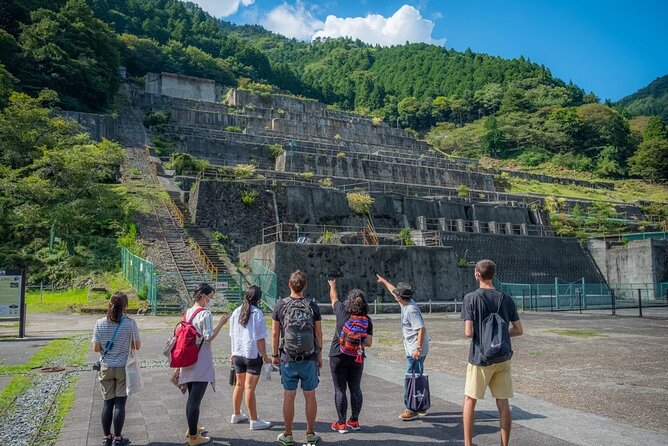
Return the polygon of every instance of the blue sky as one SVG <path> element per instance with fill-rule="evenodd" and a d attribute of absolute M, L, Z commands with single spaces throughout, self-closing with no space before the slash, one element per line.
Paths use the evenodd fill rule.
<path fill-rule="evenodd" d="M 287 0 L 283 2 L 267 0 L 193 0 L 209 12 L 230 22 L 260 24 L 276 32 L 308 41 L 314 36 L 334 36 L 355 34 L 363 40 L 386 45 L 407 41 L 425 41 L 464 51 L 467 47 L 475 51 L 508 58 L 524 56 L 549 68 L 554 75 L 566 81 L 571 80 L 587 91 L 593 91 L 602 99 L 617 100 L 646 85 L 657 77 L 668 74 L 668 0 L 637 0 L 632 2 L 615 0 L 479 0 L 398 0 L 364 0 L 334 1 Z"/>

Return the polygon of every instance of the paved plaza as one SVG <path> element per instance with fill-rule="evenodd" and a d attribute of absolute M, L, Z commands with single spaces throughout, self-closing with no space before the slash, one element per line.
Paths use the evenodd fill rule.
<path fill-rule="evenodd" d="M 326 445 L 365 441 L 370 445 L 463 444 L 461 406 L 464 382 L 454 371 L 465 357 L 464 339 L 457 338 L 461 325 L 454 314 L 426 316 L 433 337 L 438 338 L 427 366 L 432 391 L 432 407 L 427 417 L 404 423 L 397 417 L 402 409 L 404 371 L 398 359 L 388 354 L 394 350 L 401 356 L 401 348 L 395 341 L 396 315 L 377 315 L 378 332 L 377 341 L 366 362 L 363 383 L 365 401 L 361 419 L 363 430 L 341 435 L 328 428 L 335 417 L 331 379 L 327 362 L 323 369 L 318 395 L 319 407 L 317 429 Z M 516 396 L 511 402 L 514 423 L 511 439 L 513 445 L 636 445 L 651 446 L 668 444 L 668 432 L 633 421 L 635 425 L 585 411 L 568 408 L 547 400 L 516 392 Z M 142 331 L 145 390 L 129 399 L 124 433 L 137 446 L 177 445 L 185 443 L 185 397 L 168 381 L 171 373 L 162 354 L 162 346 L 178 318 L 135 316 Z M 539 364 L 527 361 L 526 351 L 544 350 L 550 345 L 560 358 L 548 360 L 556 368 L 560 363 L 569 364 L 568 349 L 573 349 L 577 359 L 593 346 L 610 355 L 608 344 L 616 340 L 634 344 L 638 361 L 648 355 L 644 340 L 648 332 L 661 338 L 667 320 L 661 315 L 656 314 L 644 321 L 635 318 L 607 319 L 597 315 L 568 316 L 524 315 L 530 334 L 518 340 L 515 377 L 517 387 L 522 387 L 524 376 Z M 215 445 L 271 445 L 282 428 L 282 389 L 279 376 L 274 374 L 272 381 L 259 383 L 257 395 L 260 417 L 272 421 L 275 427 L 267 431 L 250 431 L 247 423 L 231 426 L 231 389 L 227 383 L 230 368 L 222 362 L 230 353 L 226 328 L 213 346 L 218 359 L 216 392 L 208 390 L 203 403 L 201 423 L 209 429 Z M 4 339 L 0 344 L 0 361 L 6 365 L 23 363 L 52 338 L 89 332 L 97 315 L 60 315 L 55 319 L 46 315 L 32 315 L 28 324 L 26 340 Z M 73 407 L 65 421 L 57 446 L 99 445 L 102 437 L 100 418 L 102 399 L 94 371 L 80 372 Z M 494 401 L 489 397 L 479 402 L 474 445 L 499 445 L 498 422 Z M 546 336 L 545 329 L 548 325 L 560 327 L 586 327 L 599 330 L 607 336 L 594 338 L 593 344 Z M 297 397 L 295 440 L 301 445 L 304 439 L 303 398 Z M 632 398 L 640 411 L 648 397 L 640 390 Z M 587 363 L 600 369 L 591 350 Z M 330 331 L 333 321 L 326 317 L 325 334 Z M 658 392 L 663 388 L 652 380 L 648 383 Z M 89 351 L 88 360 L 91 364 L 97 355 Z M 0 379 L 0 390 L 8 382 L 5 377 Z M 611 390 L 599 386 L 605 396 Z M 599 379 L 594 372 L 588 379 Z M 547 375 L 542 375 L 547 385 Z"/>
<path fill-rule="evenodd" d="M 432 407 L 427 417 L 409 422 L 402 421 L 397 417 L 402 409 L 402 366 L 369 356 L 363 383 L 365 401 L 361 419 L 364 428 L 359 432 L 339 434 L 330 430 L 329 425 L 335 416 L 332 385 L 327 363 L 323 369 L 318 395 L 319 407 L 317 429 L 326 444 L 340 444 L 363 441 L 373 445 L 396 446 L 422 444 L 463 444 L 461 417 L 462 380 L 446 373 L 430 372 Z M 518 395 L 512 401 L 514 419 L 512 445 L 643 445 L 647 446 L 668 444 L 668 435 L 638 428 L 584 412 L 563 408 L 525 395 Z M 144 370 L 145 388 L 141 394 L 129 399 L 124 433 L 137 446 L 179 445 L 185 442 L 185 398 L 169 381 L 171 370 L 160 364 L 162 347 L 167 331 L 153 329 L 145 332 L 143 338 L 143 359 L 148 367 Z M 247 424 L 229 425 L 231 410 L 231 390 L 227 382 L 229 367 L 220 364 L 217 368 L 218 381 L 215 393 L 209 389 L 202 405 L 201 424 L 207 427 L 216 445 L 271 445 L 282 428 L 282 390 L 278 374 L 270 382 L 260 381 L 257 393 L 259 416 L 273 422 L 275 426 L 269 431 L 250 431 Z M 99 445 L 102 435 L 99 418 L 102 402 L 100 391 L 93 372 L 83 372 L 77 385 L 74 405 L 65 422 L 57 446 L 80 446 Z M 493 400 L 479 401 L 474 442 L 477 446 L 499 444 L 498 421 Z M 304 439 L 303 398 L 298 397 L 296 410 L 295 439 L 300 445 Z M 214 346 L 216 357 L 229 355 L 229 342 L 222 336 Z M 96 356 L 91 353 L 88 359 L 93 360 Z"/>

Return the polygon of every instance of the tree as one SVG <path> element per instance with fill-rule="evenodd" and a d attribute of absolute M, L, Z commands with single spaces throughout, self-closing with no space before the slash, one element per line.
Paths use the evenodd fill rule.
<path fill-rule="evenodd" d="M 63 7 L 56 11 L 40 9 L 31 14 L 32 23 L 23 28 L 19 40 L 23 52 L 18 76 L 21 80 L 21 85 L 26 91 L 35 92 L 47 87 L 57 91 L 66 108 L 89 110 L 99 110 L 104 108 L 114 96 L 120 81 L 118 68 L 120 60 L 116 36 L 105 23 L 94 17 L 92 12 L 84 0 L 68 0 Z"/>
<path fill-rule="evenodd" d="M 646 141 L 658 139 L 660 140 L 664 140 L 668 139 L 668 130 L 666 126 L 661 117 L 657 116 L 653 116 L 648 119 L 647 125 L 643 133 L 643 140 Z"/>
<path fill-rule="evenodd" d="M 653 182 L 664 182 L 668 181 L 668 140 L 664 139 L 651 139 L 641 143 L 634 155 L 629 158 L 630 173 L 635 176 L 646 179 Z"/>
<path fill-rule="evenodd" d="M 507 142 L 499 127 L 497 120 L 495 116 L 490 116 L 485 121 L 484 127 L 486 131 L 481 141 L 481 149 L 483 153 L 488 154 L 494 157 L 498 157 L 507 147 Z"/>

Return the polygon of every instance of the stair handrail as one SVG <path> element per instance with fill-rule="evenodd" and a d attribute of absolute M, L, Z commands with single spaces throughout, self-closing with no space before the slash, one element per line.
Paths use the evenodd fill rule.
<path fill-rule="evenodd" d="M 175 215 L 180 226 L 183 227 L 185 226 L 185 218 L 183 214 L 176 204 L 173 199 L 170 199 L 169 206 L 172 211 Z"/>
<path fill-rule="evenodd" d="M 197 240 L 192 239 L 192 244 L 196 254 L 201 261 L 204 265 L 207 272 L 212 275 L 214 279 L 218 277 L 218 269 L 211 260 L 205 252 Z"/>

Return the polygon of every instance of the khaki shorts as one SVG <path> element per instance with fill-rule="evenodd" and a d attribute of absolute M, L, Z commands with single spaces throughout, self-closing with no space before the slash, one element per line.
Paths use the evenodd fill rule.
<path fill-rule="evenodd" d="M 477 366 L 469 363 L 467 369 L 465 391 L 465 395 L 476 400 L 484 398 L 487 387 L 489 387 L 493 398 L 498 399 L 508 399 L 513 397 L 512 381 L 511 376 L 511 361 L 509 360 L 504 362 L 487 366 Z"/>
<path fill-rule="evenodd" d="M 108 400 L 117 397 L 127 397 L 126 378 L 125 367 L 104 367 L 103 365 L 99 373 L 99 378 L 103 399 Z"/>

